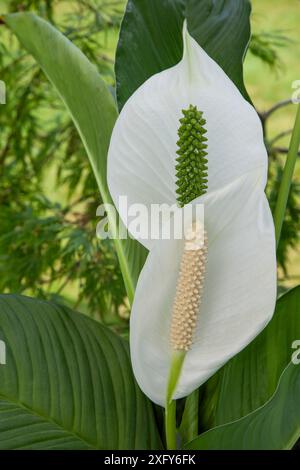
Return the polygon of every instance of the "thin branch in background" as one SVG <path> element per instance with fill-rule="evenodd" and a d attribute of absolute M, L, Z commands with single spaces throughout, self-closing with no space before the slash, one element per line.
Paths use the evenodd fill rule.
<path fill-rule="evenodd" d="M 260 113 L 264 120 L 268 119 L 273 113 L 280 109 L 289 105 L 293 104 L 293 102 L 291 98 L 289 99 L 283 100 L 277 103 L 268 110 L 264 112 Z"/>
<path fill-rule="evenodd" d="M 292 104 L 294 104 L 293 103 L 292 99 L 287 99 L 279 102 L 272 106 L 269 110 L 263 111 L 257 111 L 262 124 L 264 138 L 266 139 L 267 135 L 267 120 L 277 111 Z"/>
<path fill-rule="evenodd" d="M 288 148 L 282 147 L 273 147 L 272 150 L 272 152 L 282 154 L 288 154 Z M 297 155 L 300 156 L 300 151 L 298 151 Z"/>
<path fill-rule="evenodd" d="M 290 136 L 292 132 L 292 129 L 290 129 L 285 131 L 284 131 L 280 133 L 279 134 L 269 141 L 269 146 L 271 147 L 277 142 L 283 138 L 287 136 Z"/>

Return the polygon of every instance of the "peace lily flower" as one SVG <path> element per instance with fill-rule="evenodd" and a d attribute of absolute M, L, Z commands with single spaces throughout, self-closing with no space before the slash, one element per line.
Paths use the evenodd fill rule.
<path fill-rule="evenodd" d="M 115 126 L 109 151 L 108 168 L 108 181 L 111 193 L 117 207 L 120 195 L 127 195 L 129 204 L 142 203 L 149 208 L 153 203 L 173 205 L 175 201 L 181 207 L 188 203 L 205 205 L 205 234 L 201 239 L 200 221 L 192 218 L 186 222 L 193 232 L 192 237 L 179 240 L 140 240 L 150 251 L 138 282 L 131 315 L 130 336 L 132 362 L 135 375 L 142 390 L 157 404 L 164 405 L 168 388 L 169 398 L 177 399 L 186 396 L 212 376 L 222 365 L 246 346 L 265 326 L 273 314 L 276 298 L 276 269 L 274 225 L 264 191 L 267 175 L 267 158 L 260 121 L 255 111 L 221 69 L 190 36 L 184 26 L 184 54 L 180 64 L 152 77 L 133 94 L 124 107 Z M 121 218 L 126 222 L 126 215 L 119 206 Z M 174 368 L 181 372 L 171 377 Z"/>

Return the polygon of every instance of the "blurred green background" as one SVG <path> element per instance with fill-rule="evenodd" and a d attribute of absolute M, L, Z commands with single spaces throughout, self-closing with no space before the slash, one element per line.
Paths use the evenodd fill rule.
<path fill-rule="evenodd" d="M 96 208 L 101 202 L 84 150 L 70 119 L 52 88 L 34 62 L 20 46 L 2 24 L 0 28 L 0 78 L 7 84 L 7 104 L 0 109 L 0 292 L 20 292 L 66 303 L 100 320 L 121 332 L 126 333 L 129 309 L 114 249 L 110 242 L 97 240 L 95 234 L 97 221 Z M 287 103 L 268 117 L 265 113 L 278 103 L 291 98 L 293 81 L 300 80 L 300 35 L 298 26 L 300 21 L 300 0 L 253 0 L 252 27 L 253 35 L 245 62 L 245 82 L 251 97 L 266 126 L 265 138 L 270 160 L 270 175 L 267 193 L 272 209 L 275 202 L 297 105 Z M 109 85 L 114 89 L 114 57 L 125 0 L 87 0 L 61 1 L 49 0 L 0 1 L 0 12 L 31 10 L 50 21 L 76 44 L 96 66 Z M 279 253 L 279 276 L 281 289 L 300 283 L 300 255 L 299 244 L 300 222 L 300 168 L 298 164 L 287 213 Z"/>
<path fill-rule="evenodd" d="M 247 88 L 256 107 L 260 112 L 271 108 L 276 103 L 291 98 L 294 91 L 292 87 L 293 82 L 300 79 L 300 33 L 299 29 L 300 15 L 300 0 L 252 0 L 252 32 L 261 36 L 271 47 L 277 58 L 273 67 L 268 67 L 265 62 L 248 52 L 245 62 L 245 80 Z M 293 127 L 297 105 L 289 105 L 276 112 L 270 119 L 268 123 L 268 136 L 271 140 L 277 135 Z M 283 285 L 292 286 L 299 283 L 300 277 L 300 255 L 297 242 L 294 248 L 288 250 L 286 267 L 288 275 L 284 277 L 281 270 L 279 279 L 283 279 Z M 288 147 L 290 136 L 283 138 L 275 143 L 279 147 Z M 300 164 L 298 163 L 295 179 L 299 183 L 300 173 Z M 283 164 L 285 160 L 285 154 L 280 154 L 276 156 Z M 300 204 L 298 199 L 295 204 Z"/>

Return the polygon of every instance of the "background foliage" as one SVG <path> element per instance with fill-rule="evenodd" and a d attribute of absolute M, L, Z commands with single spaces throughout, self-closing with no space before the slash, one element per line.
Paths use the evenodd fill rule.
<path fill-rule="evenodd" d="M 95 236 L 97 207 L 100 203 L 97 186 L 80 139 L 63 105 L 50 84 L 31 57 L 24 52 L 13 35 L 3 28 L 0 40 L 1 58 L 1 79 L 5 81 L 8 90 L 7 105 L 1 109 L 0 161 L 1 173 L 0 271 L 1 275 L 0 288 L 1 292 L 20 292 L 68 302 L 111 325 L 117 319 L 120 327 L 120 311 L 126 318 L 127 310 L 124 287 L 114 249 L 109 241 L 99 242 Z M 56 1 L 22 2 L 10 1 L 8 11 L 32 10 L 49 20 L 80 48 L 97 67 L 102 77 L 113 87 L 114 83 L 112 43 L 116 38 L 123 11 L 123 2 Z"/>
<path fill-rule="evenodd" d="M 65 303 L 98 319 L 121 332 L 127 332 L 128 305 L 114 248 L 109 241 L 98 241 L 95 235 L 97 206 L 101 203 L 95 181 L 79 137 L 59 98 L 36 64 L 6 28 L 0 28 L 0 77 L 7 85 L 7 104 L 0 107 L 0 291 L 24 293 Z M 290 49 L 297 49 L 296 32 L 286 27 L 295 21 L 293 14 L 282 29 L 278 30 L 278 19 L 282 13 L 279 0 L 275 0 L 267 22 L 260 14 L 268 10 L 268 0 L 258 2 L 253 0 L 253 27 L 254 33 L 246 60 L 246 85 L 265 123 L 266 141 L 270 156 L 270 180 L 267 191 L 272 208 L 275 201 L 294 111 L 289 104 L 270 114 L 264 112 L 278 101 L 291 97 L 291 81 L 297 79 L 295 70 L 290 71 L 288 81 L 285 65 L 290 59 Z M 23 1 L 10 0 L 0 3 L 2 12 L 31 10 L 50 21 L 80 48 L 97 67 L 99 72 L 114 92 L 114 53 L 124 6 L 124 0 L 93 0 L 57 1 L 53 0 Z M 299 206 L 300 186 L 296 180 L 291 194 L 279 254 L 282 285 L 294 285 L 296 280 L 288 275 L 297 276 L 297 255 L 290 249 L 297 249 L 300 226 L 300 211 Z M 296 0 L 289 0 L 289 4 L 296 9 Z"/>

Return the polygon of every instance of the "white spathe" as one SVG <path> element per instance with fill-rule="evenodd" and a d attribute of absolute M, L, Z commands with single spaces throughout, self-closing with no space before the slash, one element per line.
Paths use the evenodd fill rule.
<path fill-rule="evenodd" d="M 176 201 L 175 166 L 177 133 L 183 109 L 187 109 L 190 104 L 197 106 L 199 110 L 204 112 L 208 141 L 208 173 L 209 177 L 208 192 L 218 189 L 251 170 L 258 170 L 262 176 L 260 185 L 265 186 L 267 175 L 267 155 L 263 139 L 262 127 L 256 111 L 242 96 L 237 88 L 224 72 L 205 52 L 188 33 L 185 25 L 184 30 L 184 51 L 183 58 L 179 64 L 148 79 L 130 98 L 125 105 L 116 123 L 111 140 L 108 157 L 108 184 L 113 199 L 123 221 L 127 225 L 125 210 L 119 204 L 119 196 L 126 195 L 128 199 L 128 206 L 140 202 L 149 208 L 151 204 L 172 204 Z M 152 241 L 141 239 L 141 243 L 150 249 Z"/>
<path fill-rule="evenodd" d="M 261 178 L 247 175 L 221 189 L 199 198 L 205 209 L 205 226 L 208 236 L 208 258 L 203 293 L 193 345 L 186 355 L 180 379 L 174 398 L 185 397 L 209 378 L 227 361 L 245 347 L 266 325 L 273 315 L 276 299 L 276 267 L 274 225 L 266 197 L 261 186 Z M 180 262 L 184 244 L 183 239 L 182 240 L 157 241 L 150 252 L 138 282 L 130 320 L 130 341 L 133 369 L 138 383 L 147 396 L 157 404 L 164 405 L 172 351 L 170 344 L 170 325 Z"/>
<path fill-rule="evenodd" d="M 126 213 L 119 205 L 119 196 L 127 196 L 129 205 L 143 203 L 149 209 L 152 204 L 175 204 L 176 200 L 175 168 L 177 133 L 182 112 L 192 104 L 205 114 L 208 142 L 208 193 L 195 200 L 192 204 L 204 203 L 205 228 L 208 234 L 208 257 L 202 301 L 199 310 L 197 327 L 191 349 L 187 352 L 180 379 L 173 398 L 185 397 L 212 376 L 222 365 L 246 346 L 265 326 L 273 315 L 276 299 L 276 256 L 274 226 L 269 206 L 264 192 L 267 176 L 267 155 L 264 144 L 261 124 L 256 112 L 222 70 L 189 35 L 184 27 L 184 53 L 182 61 L 177 65 L 152 77 L 133 94 L 124 107 L 118 119 L 112 136 L 108 158 L 108 184 L 113 199 L 126 226 Z M 184 240 L 145 240 L 140 240 L 150 251 L 137 285 L 131 316 L 130 331 L 131 354 L 134 373 L 141 388 L 156 404 L 164 405 L 171 357 L 170 330 L 172 311 Z"/>

